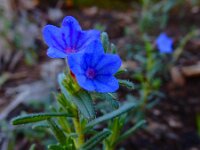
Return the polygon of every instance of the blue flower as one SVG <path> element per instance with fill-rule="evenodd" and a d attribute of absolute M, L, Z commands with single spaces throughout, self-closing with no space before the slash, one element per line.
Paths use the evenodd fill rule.
<path fill-rule="evenodd" d="M 60 28 L 52 25 L 46 25 L 43 30 L 43 37 L 46 43 L 49 47 L 47 53 L 48 56 L 52 58 L 66 58 L 69 54 L 73 54 L 77 53 L 82 52 L 84 51 L 86 46 L 93 40 L 101 38 L 100 37 L 100 32 L 97 30 L 91 30 L 83 31 L 80 26 L 77 20 L 74 18 L 70 16 L 68 16 L 64 18 L 62 24 Z"/>
<path fill-rule="evenodd" d="M 173 42 L 172 38 L 168 37 L 165 33 L 161 33 L 156 40 L 156 44 L 158 48 L 161 53 L 172 53 L 173 51 Z"/>
<path fill-rule="evenodd" d="M 71 70 L 75 75 L 78 83 L 83 89 L 90 91 L 103 92 L 101 93 L 108 92 L 112 92 L 116 91 L 119 87 L 119 85 L 117 79 L 113 75 L 117 72 L 121 65 L 121 60 L 119 56 L 115 54 L 105 54 L 104 51 L 103 47 L 100 41 L 96 40 L 92 42 L 86 47 L 85 53 L 80 53 L 76 55 L 69 55 L 68 60 L 69 65 Z"/>

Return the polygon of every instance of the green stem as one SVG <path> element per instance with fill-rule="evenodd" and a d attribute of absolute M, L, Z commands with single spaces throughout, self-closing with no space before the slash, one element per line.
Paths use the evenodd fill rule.
<path fill-rule="evenodd" d="M 184 48 L 188 41 L 192 39 L 194 37 L 199 35 L 200 34 L 200 30 L 193 30 L 187 34 L 182 40 L 178 47 L 177 48 L 174 52 L 173 57 L 173 62 L 176 62 L 182 53 L 184 49 Z"/>
<path fill-rule="evenodd" d="M 76 142 L 75 142 L 77 149 L 81 147 L 84 143 L 84 135 L 83 131 L 79 117 L 77 108 L 76 110 L 76 114 L 77 114 L 75 118 L 73 120 L 75 130 L 78 136 L 78 138 Z"/>
<path fill-rule="evenodd" d="M 143 86 L 142 91 L 143 91 L 141 96 L 141 100 L 142 102 L 140 108 L 141 110 L 145 111 L 145 108 L 147 103 L 148 97 L 150 90 L 148 86 L 149 83 L 148 82 L 144 82 L 142 88 Z"/>
<path fill-rule="evenodd" d="M 64 132 L 68 133 L 66 134 L 71 133 L 71 130 L 70 125 L 66 119 L 67 118 L 61 117 L 57 119 L 59 120 L 58 121 L 62 128 Z"/>
<path fill-rule="evenodd" d="M 112 129 L 112 133 L 108 139 L 105 144 L 105 150 L 115 150 L 116 144 L 116 142 L 118 138 L 120 135 L 121 131 L 121 127 L 119 121 L 120 123 L 120 118 L 116 117 L 118 118 L 115 118 L 113 123 L 112 126 L 113 126 Z"/>
<path fill-rule="evenodd" d="M 114 150 L 114 147 L 106 145 L 105 150 Z"/>

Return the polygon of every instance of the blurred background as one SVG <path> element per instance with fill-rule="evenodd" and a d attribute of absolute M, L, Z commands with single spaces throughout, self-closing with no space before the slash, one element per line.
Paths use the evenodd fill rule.
<path fill-rule="evenodd" d="M 13 127 L 10 123 L 11 118 L 20 114 L 26 113 L 41 112 L 49 110 L 49 104 L 54 102 L 54 98 L 52 92 L 58 90 L 56 75 L 65 68 L 65 64 L 63 60 L 59 59 L 51 59 L 46 56 L 46 52 L 47 46 L 43 43 L 41 30 L 44 25 L 49 24 L 60 26 L 62 19 L 66 16 L 74 16 L 85 30 L 93 28 L 107 32 L 111 41 L 116 45 L 119 53 L 123 61 L 123 67 L 128 68 L 128 73 L 122 77 L 128 79 L 136 83 L 140 84 L 138 77 L 138 70 L 142 70 L 142 64 L 146 59 L 146 42 L 150 43 L 157 53 L 155 41 L 159 34 L 164 32 L 173 39 L 173 46 L 178 54 L 166 54 L 162 60 L 158 60 L 161 69 L 166 67 L 166 70 L 160 69 L 156 77 L 152 78 L 155 82 L 159 77 L 159 86 L 155 91 L 160 94 L 159 99 L 155 101 L 152 107 L 146 110 L 146 118 L 148 125 L 119 146 L 126 150 L 200 150 L 200 42 L 200 0 L 161 0 L 87 0 L 0 0 L 0 150 L 28 150 L 32 142 L 37 144 L 37 150 L 45 150 L 45 145 L 55 140 L 52 137 L 39 131 L 33 131 L 29 128 L 24 126 Z M 119 96 L 122 100 L 137 97 L 138 89 L 131 91 L 121 88 L 118 92 Z M 170 64 L 171 57 L 177 58 Z M 146 71 L 140 71 L 140 75 Z"/>

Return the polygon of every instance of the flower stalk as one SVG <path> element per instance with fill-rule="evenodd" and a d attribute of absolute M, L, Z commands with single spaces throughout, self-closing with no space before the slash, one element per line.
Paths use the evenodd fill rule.
<path fill-rule="evenodd" d="M 79 149 L 84 143 L 84 135 L 82 127 L 78 113 L 78 110 L 75 111 L 77 111 L 77 115 L 76 116 L 73 120 L 74 127 L 76 132 L 78 136 L 76 142 L 76 148 Z"/>

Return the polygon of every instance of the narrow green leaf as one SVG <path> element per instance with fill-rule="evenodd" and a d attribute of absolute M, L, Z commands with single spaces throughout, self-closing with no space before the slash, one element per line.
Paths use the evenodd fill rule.
<path fill-rule="evenodd" d="M 125 133 L 120 136 L 116 142 L 117 143 L 118 143 L 124 140 L 134 133 L 135 132 L 140 128 L 143 127 L 144 124 L 146 124 L 146 121 L 144 120 L 142 120 L 137 123 L 135 124 L 137 125 L 135 125 L 131 128 L 126 131 Z"/>
<path fill-rule="evenodd" d="M 64 150 L 64 148 L 62 146 L 53 144 L 52 145 L 48 145 L 48 150 Z"/>
<path fill-rule="evenodd" d="M 67 144 L 68 145 L 64 146 L 64 150 L 76 150 L 76 145 L 75 147 L 74 140 L 71 138 L 73 137 L 69 137 L 68 139 L 67 137 Z"/>
<path fill-rule="evenodd" d="M 7 73 L 2 73 L 4 74 L 0 75 L 0 87 L 10 78 L 11 74 Z"/>
<path fill-rule="evenodd" d="M 64 109 L 59 112 L 65 112 L 71 114 L 73 114 L 74 105 L 73 107 L 74 104 L 70 101 L 68 100 L 66 100 L 66 98 L 63 93 L 58 93 L 60 94 L 57 94 L 56 98 L 59 103 L 61 107 L 60 110 L 61 108 Z"/>
<path fill-rule="evenodd" d="M 50 119 L 47 120 L 47 121 L 49 125 L 52 130 L 54 135 L 59 142 L 60 144 L 65 145 L 66 143 L 66 137 L 62 130 L 58 127 L 56 123 Z"/>
<path fill-rule="evenodd" d="M 100 94 L 101 98 L 102 99 L 103 99 L 109 102 L 109 103 L 114 109 L 118 109 L 119 107 L 119 102 L 117 101 L 115 96 L 110 93 L 105 93 L 107 94 Z"/>
<path fill-rule="evenodd" d="M 12 122 L 13 125 L 25 124 L 30 123 L 37 122 L 41 121 L 46 120 L 53 117 L 73 117 L 72 114 L 62 113 L 38 113 L 36 114 L 30 114 L 19 116 L 13 119 Z"/>
<path fill-rule="evenodd" d="M 85 126 L 87 127 L 91 127 L 95 125 L 108 120 L 116 117 L 124 113 L 129 111 L 131 109 L 135 107 L 135 103 L 134 103 L 129 102 L 125 104 L 118 109 L 114 111 L 102 116 L 91 121 Z"/>
<path fill-rule="evenodd" d="M 111 49 L 111 53 L 116 54 L 117 53 L 117 49 L 115 45 L 116 44 L 111 43 L 111 47 L 110 45 Z"/>
<path fill-rule="evenodd" d="M 119 69 L 115 75 L 116 76 L 127 72 L 127 69 Z"/>
<path fill-rule="evenodd" d="M 64 95 L 67 100 L 71 100 L 70 94 L 69 93 L 66 89 L 63 84 L 63 80 L 65 79 L 65 74 L 64 73 L 60 73 L 58 76 L 58 80 L 59 86 L 61 90 L 61 91 Z"/>
<path fill-rule="evenodd" d="M 119 79 L 118 81 L 120 85 L 132 90 L 134 89 L 134 85 L 131 81 L 125 80 L 123 80 Z"/>
<path fill-rule="evenodd" d="M 196 36 L 200 35 L 200 31 L 198 30 L 194 30 L 190 31 L 187 35 L 186 33 L 186 36 L 183 37 L 180 43 L 173 53 L 173 62 L 176 62 L 178 58 L 179 58 L 183 51 L 185 46 L 189 40 L 190 40 Z"/>
<path fill-rule="evenodd" d="M 77 95 L 73 97 L 73 102 L 78 108 L 82 114 L 86 119 L 90 119 L 89 120 L 94 118 L 95 116 L 94 105 L 93 107 L 92 99 L 88 92 L 84 91 L 79 91 L 79 93 L 77 93 Z"/>
<path fill-rule="evenodd" d="M 71 133 L 69 133 L 68 136 L 72 138 L 78 138 L 78 134 L 73 132 Z"/>
<path fill-rule="evenodd" d="M 87 141 L 86 141 L 82 147 L 81 146 L 81 150 L 90 150 L 94 149 L 94 147 L 102 141 L 112 133 L 110 131 L 106 129 L 106 130 L 100 132 L 95 135 Z"/>
<path fill-rule="evenodd" d="M 118 109 L 119 107 L 119 102 L 110 95 L 108 94 L 106 97 L 106 98 L 110 104 L 114 109 Z"/>
<path fill-rule="evenodd" d="M 48 129 L 49 127 L 49 125 L 45 122 L 40 122 L 35 124 L 32 126 L 33 131 L 34 130 L 39 130 Z"/>
<path fill-rule="evenodd" d="M 110 47 L 108 35 L 106 32 L 102 32 L 101 35 L 101 39 L 105 53 L 106 52 L 109 50 L 109 45 Z"/>
<path fill-rule="evenodd" d="M 32 144 L 30 148 L 28 149 L 31 150 L 35 150 L 36 146 L 35 144 Z"/>
<path fill-rule="evenodd" d="M 198 113 L 197 112 L 196 119 L 196 123 L 198 135 L 200 136 L 200 114 Z"/>

